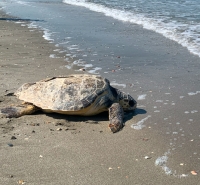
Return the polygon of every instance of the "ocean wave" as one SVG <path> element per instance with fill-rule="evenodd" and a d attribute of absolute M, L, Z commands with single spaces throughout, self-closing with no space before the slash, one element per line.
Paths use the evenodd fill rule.
<path fill-rule="evenodd" d="M 167 38 L 177 42 L 178 43 L 185 47 L 192 53 L 199 56 L 200 58 L 200 40 L 199 36 L 200 30 L 200 26 L 197 24 L 190 25 L 186 23 L 179 22 L 175 20 L 171 21 L 170 20 L 166 22 L 166 18 L 159 18 L 161 19 L 156 18 L 152 18 L 148 17 L 144 14 L 135 13 L 128 11 L 107 7 L 103 5 L 90 2 L 87 2 L 83 0 L 63 0 L 64 3 L 73 5 L 80 6 L 87 8 L 92 11 L 102 13 L 106 16 L 108 16 L 121 21 L 137 24 L 143 26 L 143 28 L 150 30 L 152 30 L 160 34 L 161 34 Z"/>

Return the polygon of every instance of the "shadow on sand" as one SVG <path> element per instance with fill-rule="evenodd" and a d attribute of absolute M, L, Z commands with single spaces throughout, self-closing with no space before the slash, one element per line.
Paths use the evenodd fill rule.
<path fill-rule="evenodd" d="M 46 22 L 44 20 L 32 19 L 27 19 L 13 18 L 0 18 L 0 20 L 5 21 L 14 21 L 12 22 L 23 21 L 21 22 L 25 21 L 28 22 L 32 21 L 39 22 Z"/>
<path fill-rule="evenodd" d="M 130 112 L 125 112 L 125 116 L 124 121 L 125 122 L 131 119 L 135 116 L 141 114 L 145 114 L 148 112 L 146 110 L 138 108 L 137 107 L 134 111 Z"/>
<path fill-rule="evenodd" d="M 100 121 L 109 121 L 109 117 L 108 112 L 104 112 L 97 115 L 91 116 L 81 116 L 65 115 L 55 113 L 47 114 L 47 116 L 49 116 L 53 118 L 58 120 L 60 119 L 64 119 L 68 121 L 78 122 L 82 121 L 87 123 L 87 122 L 96 124 Z M 147 111 L 143 109 L 135 108 L 137 109 L 131 112 L 125 112 L 124 121 L 125 122 L 126 122 L 131 119 L 135 116 L 139 114 L 146 114 L 147 112 Z"/>

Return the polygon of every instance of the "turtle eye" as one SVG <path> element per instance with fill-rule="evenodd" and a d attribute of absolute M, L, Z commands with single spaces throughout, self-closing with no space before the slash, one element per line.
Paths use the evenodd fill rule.
<path fill-rule="evenodd" d="M 132 100 L 129 101 L 129 106 L 132 107 L 135 105 L 135 102 Z"/>

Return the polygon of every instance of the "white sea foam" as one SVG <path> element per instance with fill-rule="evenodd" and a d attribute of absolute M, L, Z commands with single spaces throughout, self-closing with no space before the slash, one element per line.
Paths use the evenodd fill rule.
<path fill-rule="evenodd" d="M 191 111 L 192 115 L 193 113 L 197 113 L 199 111 L 197 110 L 193 110 Z"/>
<path fill-rule="evenodd" d="M 54 49 L 56 50 L 52 50 L 58 52 L 61 50 L 59 49 Z"/>
<path fill-rule="evenodd" d="M 81 66 L 85 66 L 85 61 L 84 63 L 83 59 L 77 59 L 79 60 L 75 60 L 73 63 L 76 65 Z"/>
<path fill-rule="evenodd" d="M 72 50 L 78 50 L 79 48 L 74 46 L 70 46 L 66 48 L 69 48 L 67 49 L 71 51 Z M 66 43 L 65 42 L 65 44 L 66 44 Z"/>
<path fill-rule="evenodd" d="M 97 67 L 95 67 L 95 68 L 88 71 L 90 73 L 95 74 L 99 74 L 97 71 L 101 70 L 103 68 Z"/>
<path fill-rule="evenodd" d="M 195 91 L 197 92 L 191 92 L 187 94 L 190 96 L 196 95 L 200 93 L 200 91 Z"/>
<path fill-rule="evenodd" d="M 145 100 L 145 99 L 147 95 L 148 94 L 143 94 L 138 96 L 138 100 Z"/>
<path fill-rule="evenodd" d="M 165 174 L 170 175 L 174 174 L 173 173 L 172 171 L 168 166 L 167 168 L 168 155 L 170 154 L 170 150 L 167 152 L 162 156 L 157 158 L 155 162 L 155 163 L 156 166 L 160 166 L 165 173 Z"/>
<path fill-rule="evenodd" d="M 168 38 L 177 42 L 188 49 L 190 52 L 200 57 L 200 43 L 198 39 L 195 34 L 194 30 L 198 30 L 200 29 L 198 25 L 194 25 L 189 27 L 187 24 L 176 22 L 178 21 L 171 21 L 167 23 L 162 19 L 164 18 L 151 18 L 146 16 L 145 14 L 129 12 L 124 10 L 120 10 L 112 8 L 109 8 L 103 5 L 92 3 L 85 0 L 63 0 L 64 3 L 80 6 L 90 9 L 91 11 L 100 12 L 107 16 L 112 17 L 119 20 L 136 24 L 141 25 L 146 29 L 152 30 L 156 32 L 161 34 L 167 38 Z M 180 29 L 184 27 L 188 28 L 184 31 L 179 31 L 179 32 L 176 30 L 182 30 Z"/>
<path fill-rule="evenodd" d="M 82 69 L 92 68 L 87 72 L 92 73 L 98 73 L 96 71 L 100 70 L 102 68 L 95 67 L 97 68 L 93 68 L 92 69 L 93 65 L 91 64 L 86 63 L 83 59 L 78 59 L 80 60 L 76 60 L 72 63 L 78 66 L 80 66 L 84 68 Z"/>
<path fill-rule="evenodd" d="M 66 65 L 65 67 L 68 69 L 72 69 L 72 65 Z"/>
<path fill-rule="evenodd" d="M 59 45 L 64 45 L 70 43 L 70 41 L 66 41 L 64 42 L 60 42 Z"/>
<path fill-rule="evenodd" d="M 85 68 L 90 68 L 94 66 L 91 64 L 87 64 L 86 63 Z"/>
<path fill-rule="evenodd" d="M 140 130 L 146 126 L 144 125 L 143 125 L 145 121 L 149 119 L 151 116 L 152 115 L 148 115 L 147 117 L 141 120 L 135 124 L 132 124 L 131 127 L 132 128 L 136 130 Z"/>
<path fill-rule="evenodd" d="M 48 57 L 53 58 L 61 58 L 59 57 L 54 54 L 50 54 L 50 56 Z"/>
<path fill-rule="evenodd" d="M 30 22 L 32 23 L 28 24 L 28 28 L 38 28 L 38 27 L 34 22 Z"/>
<path fill-rule="evenodd" d="M 17 1 L 17 3 L 23 5 L 29 6 L 31 5 L 27 2 L 21 1 Z"/>
<path fill-rule="evenodd" d="M 162 103 L 164 101 L 162 100 L 156 100 L 156 102 Z"/>
<path fill-rule="evenodd" d="M 113 81 L 109 83 L 112 84 L 110 85 L 117 86 L 121 87 L 126 88 L 126 84 L 120 84 Z"/>
<path fill-rule="evenodd" d="M 55 40 L 51 38 L 52 33 L 49 33 L 51 32 L 47 29 L 44 29 L 43 32 L 44 33 L 43 38 L 46 40 L 50 41 L 54 41 Z"/>
<path fill-rule="evenodd" d="M 18 21 L 14 23 L 18 24 L 24 24 L 26 22 Z"/>
<path fill-rule="evenodd" d="M 182 174 L 180 175 L 176 173 L 176 170 L 173 170 L 167 166 L 167 164 L 169 157 L 168 157 L 170 154 L 170 150 L 166 151 L 168 152 L 165 152 L 163 156 L 159 157 L 155 160 L 155 164 L 156 166 L 160 166 L 167 176 L 168 175 L 173 175 L 173 176 L 178 178 L 187 177 L 190 175 L 188 174 Z M 171 142 L 170 144 L 172 144 Z"/>

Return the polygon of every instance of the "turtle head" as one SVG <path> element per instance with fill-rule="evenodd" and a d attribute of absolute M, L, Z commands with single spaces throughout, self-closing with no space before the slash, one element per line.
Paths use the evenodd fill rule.
<path fill-rule="evenodd" d="M 120 91 L 117 89 L 116 90 L 117 94 L 117 98 L 119 103 L 122 107 L 124 111 L 129 111 L 134 110 L 136 109 L 137 103 L 131 96 L 125 93 Z"/>

